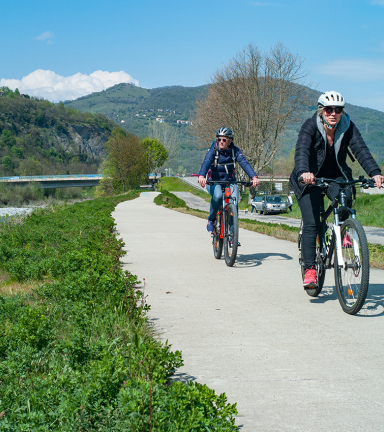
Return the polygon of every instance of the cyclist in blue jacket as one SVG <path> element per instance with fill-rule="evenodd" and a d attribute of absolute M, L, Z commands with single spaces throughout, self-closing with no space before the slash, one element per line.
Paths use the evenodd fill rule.
<path fill-rule="evenodd" d="M 257 187 L 260 181 L 249 163 L 238 147 L 233 144 L 234 133 L 230 128 L 222 127 L 216 132 L 216 139 L 212 144 L 205 157 L 200 170 L 198 180 L 201 187 L 207 187 L 207 190 L 212 197 L 210 207 L 210 214 L 209 214 L 206 228 L 209 233 L 213 232 L 216 215 L 220 208 L 222 201 L 222 189 L 221 185 L 207 185 L 206 180 L 221 181 L 236 180 L 235 174 L 236 162 L 238 162 L 241 167 L 252 180 L 252 186 Z M 234 183 L 231 187 L 232 195 L 236 200 L 236 205 L 238 205 L 238 187 Z"/>

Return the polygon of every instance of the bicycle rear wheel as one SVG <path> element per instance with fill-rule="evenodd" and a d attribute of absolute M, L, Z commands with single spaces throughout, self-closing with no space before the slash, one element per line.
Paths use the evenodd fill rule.
<path fill-rule="evenodd" d="M 214 230 L 212 235 L 213 241 L 212 240 L 214 256 L 216 259 L 220 259 L 222 255 L 223 244 L 223 240 L 224 239 L 220 238 L 222 219 L 222 213 L 218 213 L 217 216 L 214 226 Z"/>
<path fill-rule="evenodd" d="M 369 264 L 369 255 L 367 239 L 362 225 L 356 219 L 347 219 L 341 227 L 342 256 L 344 261 L 344 268 L 339 267 L 337 257 L 337 249 L 335 246 L 335 257 L 334 261 L 336 290 L 339 301 L 344 312 L 353 315 L 360 311 L 365 301 L 367 295 L 369 284 L 369 275 L 370 271 Z"/>
<path fill-rule="evenodd" d="M 231 267 L 235 262 L 237 254 L 238 244 L 238 235 L 239 231 L 238 224 L 238 219 L 237 210 L 235 204 L 229 203 L 225 211 L 224 243 L 224 253 L 226 265 Z"/>

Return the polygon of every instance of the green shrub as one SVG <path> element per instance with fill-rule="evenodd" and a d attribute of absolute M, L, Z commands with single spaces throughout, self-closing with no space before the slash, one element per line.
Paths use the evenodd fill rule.
<path fill-rule="evenodd" d="M 161 194 L 157 196 L 154 200 L 154 202 L 158 205 L 162 205 L 168 208 L 178 208 L 187 207 L 185 201 L 179 198 L 175 195 L 164 189 L 161 189 Z"/>
<path fill-rule="evenodd" d="M 100 199 L 35 211 L 20 224 L 3 224 L 0 228 L 0 267 L 18 281 L 40 279 L 47 281 L 32 293 L 0 297 L 0 414 L 0 431 L 148 431 L 235 431 L 234 418 L 236 407 L 227 403 L 225 395 L 218 396 L 206 386 L 195 383 L 170 382 L 170 378 L 176 369 L 182 365 L 181 352 L 172 352 L 168 344 L 163 345 L 154 337 L 147 323 L 146 311 L 150 308 L 145 304 L 141 291 L 135 289 L 137 277 L 121 270 L 122 243 L 114 233 L 114 222 L 110 214 L 117 202 L 138 196 L 138 192 L 132 192 L 122 197 Z"/>

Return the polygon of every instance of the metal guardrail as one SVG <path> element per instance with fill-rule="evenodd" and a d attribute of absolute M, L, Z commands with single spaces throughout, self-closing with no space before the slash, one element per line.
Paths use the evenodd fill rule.
<path fill-rule="evenodd" d="M 36 176 L 20 176 L 4 177 L 0 177 L 0 182 L 8 182 L 29 181 L 45 181 L 56 180 L 79 179 L 99 179 L 103 178 L 103 174 L 77 174 L 79 175 L 73 174 L 75 175 L 58 175 Z"/>

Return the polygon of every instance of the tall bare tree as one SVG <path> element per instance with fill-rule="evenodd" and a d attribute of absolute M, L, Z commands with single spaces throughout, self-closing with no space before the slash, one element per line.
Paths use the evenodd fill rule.
<path fill-rule="evenodd" d="M 171 126 L 166 123 L 162 123 L 154 121 L 148 126 L 148 135 L 156 139 L 161 142 L 164 146 L 168 153 L 167 164 L 173 164 L 177 162 L 179 154 L 179 140 L 178 132 L 175 128 Z"/>
<path fill-rule="evenodd" d="M 308 104 L 308 89 L 305 85 L 307 75 L 303 68 L 303 60 L 297 55 L 292 54 L 283 44 L 279 43 L 267 53 L 260 52 L 258 48 L 251 44 L 233 58 L 228 65 L 217 71 L 214 75 L 206 98 L 198 102 L 194 124 L 196 133 L 201 140 L 209 141 L 219 127 L 226 126 L 232 128 L 235 133 L 235 144 L 240 147 L 251 164 L 257 172 L 270 164 L 279 147 L 280 138 L 287 124 L 299 119 L 298 115 L 302 106 Z"/>

